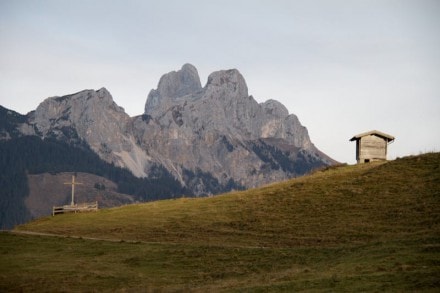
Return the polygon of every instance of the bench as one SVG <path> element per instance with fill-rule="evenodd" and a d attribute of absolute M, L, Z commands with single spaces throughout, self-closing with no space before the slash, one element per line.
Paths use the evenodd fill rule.
<path fill-rule="evenodd" d="M 84 203 L 72 205 L 56 206 L 53 207 L 53 216 L 57 215 L 55 214 L 60 214 L 73 212 L 75 213 L 80 212 L 97 211 L 98 209 L 98 201 L 91 203 Z"/>

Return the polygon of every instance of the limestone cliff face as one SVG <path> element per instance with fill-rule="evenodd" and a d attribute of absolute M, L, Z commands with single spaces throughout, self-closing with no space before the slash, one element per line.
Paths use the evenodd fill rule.
<path fill-rule="evenodd" d="M 87 143 L 102 159 L 122 167 L 126 167 L 139 177 L 153 176 L 150 171 L 154 166 L 163 166 L 185 186 L 195 194 L 207 194 L 220 192 L 233 188 L 249 188 L 303 174 L 313 168 L 334 163 L 332 159 L 319 151 L 311 142 L 306 128 L 301 125 L 297 117 L 291 113 L 280 103 L 272 99 L 260 104 L 249 94 L 245 80 L 237 69 L 223 70 L 212 73 L 208 78 L 206 85 L 202 88 L 197 69 L 188 63 L 179 70 L 163 75 L 156 89 L 151 90 L 146 101 L 144 115 L 130 118 L 122 108 L 115 104 L 109 92 L 103 88 L 97 91 L 87 90 L 68 96 L 48 98 L 32 113 L 28 115 L 28 122 L 21 124 L 20 128 L 23 134 L 55 137 L 75 143 L 79 141 Z"/>
<path fill-rule="evenodd" d="M 146 159 L 145 153 L 137 146 L 134 140 L 130 125 L 131 118 L 125 113 L 124 109 L 118 106 L 113 100 L 109 92 L 104 88 L 97 91 L 91 90 L 85 90 L 78 93 L 66 96 L 49 98 L 42 102 L 31 116 L 29 120 L 29 124 L 34 125 L 35 132 L 40 136 L 45 137 L 49 136 L 72 141 L 81 140 L 86 142 L 101 158 L 118 166 L 129 168 L 133 174 L 140 177 L 148 175 L 143 170 L 142 165 Z"/>
<path fill-rule="evenodd" d="M 185 64 L 180 71 L 174 71 L 162 76 L 159 82 L 157 90 L 151 90 L 149 94 L 147 102 L 145 106 L 145 113 L 153 115 L 166 109 L 172 105 L 178 100 L 188 95 L 193 95 L 202 89 L 197 70 L 195 67 L 189 64 Z"/>
<path fill-rule="evenodd" d="M 197 71 L 192 65 L 184 65 L 180 71 L 168 73 L 161 78 L 157 89 L 150 92 L 146 103 L 144 116 L 133 118 L 133 132 L 141 146 L 150 157 L 157 158 L 184 183 L 185 181 L 185 168 L 193 171 L 199 169 L 212 175 L 224 186 L 232 181 L 244 187 L 252 187 L 301 174 L 319 165 L 332 164 L 332 160 L 317 150 L 310 141 L 306 128 L 302 126 L 294 114 L 289 115 L 288 110 L 279 102 L 272 100 L 259 104 L 248 93 L 246 82 L 240 72 L 234 69 L 215 72 L 211 74 L 205 87 L 201 88 Z M 198 186 L 202 191 L 204 186 Z"/>

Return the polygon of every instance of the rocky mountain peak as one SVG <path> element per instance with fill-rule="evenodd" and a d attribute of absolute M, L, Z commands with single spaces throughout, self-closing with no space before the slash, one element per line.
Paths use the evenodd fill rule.
<path fill-rule="evenodd" d="M 214 72 L 209 75 L 207 84 L 205 88 L 207 92 L 217 92 L 222 91 L 225 96 L 229 96 L 241 98 L 248 97 L 248 90 L 245 79 L 237 69 L 232 69 L 228 70 L 223 70 Z"/>
<path fill-rule="evenodd" d="M 180 70 L 170 72 L 162 76 L 159 82 L 157 90 L 150 90 L 145 107 L 145 113 L 151 114 L 159 109 L 167 106 L 176 100 L 183 97 L 197 92 L 202 89 L 200 80 L 197 69 L 192 64 L 184 64 Z"/>
<path fill-rule="evenodd" d="M 173 71 L 167 74 L 163 75 L 159 82 L 158 87 L 158 91 L 161 96 L 167 98 L 178 98 L 195 92 L 201 89 L 201 84 L 197 69 L 193 65 L 189 64 L 185 64 L 179 71 Z"/>
<path fill-rule="evenodd" d="M 70 95 L 48 98 L 39 105 L 33 115 L 29 117 L 29 124 L 34 126 L 35 132 L 43 137 L 52 137 L 62 140 L 74 142 L 86 142 L 101 158 L 118 166 L 128 167 L 135 175 L 141 177 L 146 175 L 142 167 L 143 162 L 145 157 L 134 142 L 131 134 L 130 125 L 131 118 L 125 112 L 123 108 L 118 106 L 113 100 L 112 96 L 104 87 L 97 91 L 91 90 L 86 90 Z"/>
<path fill-rule="evenodd" d="M 306 128 L 302 126 L 295 114 L 289 114 L 287 108 L 278 101 L 270 100 L 260 104 L 249 94 L 245 79 L 237 69 L 222 70 L 211 73 L 205 87 L 200 87 L 197 71 L 192 65 L 186 64 L 181 70 L 168 73 L 161 78 L 157 89 L 151 91 L 146 102 L 145 114 L 133 120 L 133 131 L 135 139 L 150 157 L 152 162 L 161 164 L 184 184 L 189 184 L 190 188 L 200 194 L 208 192 L 207 186 L 212 183 L 200 181 L 190 177 L 198 172 L 204 172 L 220 185 L 229 185 L 251 187 L 283 179 L 302 173 L 309 167 L 330 164 L 331 160 L 316 149 L 311 142 Z"/>
<path fill-rule="evenodd" d="M 290 114 L 285 106 L 273 99 L 260 104 L 249 94 L 245 79 L 238 70 L 234 69 L 216 71 L 209 75 L 206 85 L 202 88 L 197 70 L 192 64 L 185 64 L 179 70 L 169 72 L 160 78 L 157 89 L 151 90 L 146 101 L 144 116 L 130 117 L 114 101 L 107 89 L 87 90 L 65 96 L 48 98 L 39 105 L 35 112 L 26 116 L 28 120 L 19 127 L 22 135 L 37 135 L 41 137 L 50 137 L 69 142 L 85 143 L 104 160 L 129 169 L 135 176 L 142 177 L 155 176 L 153 170 L 159 166 L 171 174 L 186 188 L 195 194 L 208 194 L 238 188 L 249 188 L 303 174 L 313 168 L 334 163 L 330 158 L 323 154 L 311 143 L 307 130 L 294 114 Z M 14 135 L 2 135 L 7 138 Z"/>
<path fill-rule="evenodd" d="M 103 87 L 97 91 L 96 92 L 97 97 L 101 99 L 104 99 L 112 103 L 113 103 L 113 99 L 112 96 L 108 90 L 104 87 Z"/>
<path fill-rule="evenodd" d="M 99 91 L 90 90 L 86 90 L 73 94 L 59 97 L 59 96 L 47 98 L 37 108 L 33 116 L 33 121 L 31 123 L 35 124 L 39 132 L 44 134 L 55 127 L 71 126 L 72 124 L 79 125 L 84 124 L 86 121 L 91 122 L 99 119 L 102 114 L 107 113 L 107 111 L 102 111 L 105 109 L 123 116 L 128 117 L 123 108 L 117 106 L 108 90 L 102 87 Z"/>
<path fill-rule="evenodd" d="M 266 114 L 279 117 L 285 117 L 289 115 L 288 109 L 281 103 L 275 100 L 270 99 L 265 102 L 261 104 Z"/>

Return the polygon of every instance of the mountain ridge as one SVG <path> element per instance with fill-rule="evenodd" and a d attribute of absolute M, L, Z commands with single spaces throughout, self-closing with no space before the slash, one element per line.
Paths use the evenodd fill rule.
<path fill-rule="evenodd" d="M 93 170 L 95 175 L 110 174 L 110 169 L 115 167 L 116 173 L 120 172 L 119 168 L 126 169 L 140 180 L 126 177 L 116 183 L 131 191 L 130 195 L 137 194 L 136 200 L 179 196 L 185 194 L 191 196 L 203 196 L 235 190 L 251 188 L 305 174 L 316 168 L 335 164 L 335 161 L 317 149 L 310 140 L 307 129 L 302 125 L 295 114 L 290 114 L 285 106 L 273 99 L 259 104 L 249 93 L 245 79 L 237 69 L 215 71 L 209 75 L 206 85 L 202 87 L 197 70 L 192 64 L 185 64 L 178 70 L 164 74 L 160 79 L 157 88 L 149 91 L 143 115 L 131 117 L 116 103 L 108 90 L 104 87 L 98 90 L 85 90 L 62 96 L 50 97 L 41 102 L 35 110 L 23 115 L 2 107 L 0 113 L 0 145 L 25 137 L 38 137 L 41 141 L 32 140 L 31 145 L 46 153 L 55 141 L 58 145 L 56 149 L 73 147 L 85 152 L 95 162 L 92 152 L 108 165 L 95 163 L 93 167 L 80 170 L 66 169 L 66 162 L 59 161 L 60 166 L 43 165 L 50 169 L 39 168 L 39 172 L 57 172 Z M 148 190 L 140 191 L 141 186 L 155 186 L 154 190 L 168 190 L 157 187 L 161 175 L 171 185 L 168 194 L 147 196 Z M 28 160 L 18 172 L 25 172 L 32 160 L 28 155 Z M 128 189 L 126 181 L 137 185 Z M 97 165 L 104 166 L 105 171 L 95 169 Z M 52 160 L 48 152 L 43 159 Z M 19 195 L 20 206 L 23 197 Z M 15 151 L 7 146 L 9 152 Z"/>
<path fill-rule="evenodd" d="M 180 70 L 167 73 L 160 78 L 157 89 L 151 90 L 146 101 L 144 114 L 132 117 L 125 113 L 124 109 L 115 103 L 110 93 L 104 88 L 97 90 L 85 90 L 65 96 L 47 98 L 35 110 L 26 115 L 28 123 L 23 123 L 17 127 L 22 135 L 36 135 L 43 138 L 52 137 L 72 143 L 84 142 L 105 161 L 129 169 L 136 177 L 148 177 L 152 166 L 162 165 L 185 186 L 189 185 L 183 176 L 186 171 L 195 172 L 199 169 L 210 174 L 223 185 L 231 180 L 246 188 L 277 181 L 304 174 L 314 168 L 335 163 L 336 162 L 321 152 L 311 142 L 306 128 L 301 125 L 297 116 L 288 112 L 284 105 L 272 99 L 260 104 L 253 97 L 248 95 L 248 90 L 244 77 L 235 69 L 217 71 L 210 74 L 206 84 L 203 88 L 196 68 L 190 64 L 184 64 Z M 283 160 L 290 164 L 291 168 L 281 168 L 274 149 L 282 150 Z M 212 193 L 201 184 L 194 189 L 200 190 L 200 194 Z M 303 165 L 301 169 L 293 167 L 298 162 Z"/>

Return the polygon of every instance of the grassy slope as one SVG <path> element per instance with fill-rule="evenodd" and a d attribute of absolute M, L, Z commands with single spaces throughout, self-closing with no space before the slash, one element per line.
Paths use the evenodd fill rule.
<path fill-rule="evenodd" d="M 0 282 L 7 289 L 31 289 L 37 284 L 53 285 L 48 276 L 64 289 L 83 290 L 87 288 L 112 289 L 136 288 L 173 290 L 178 289 L 251 290 L 361 290 L 365 291 L 390 290 L 437 290 L 440 286 L 440 165 L 440 154 L 428 154 L 423 156 L 401 159 L 384 164 L 339 167 L 317 172 L 312 175 L 257 189 L 209 198 L 170 200 L 103 210 L 96 213 L 68 215 L 40 219 L 16 229 L 75 236 L 140 241 L 136 243 L 96 241 L 81 239 L 7 235 L 1 235 L 0 267 Z M 70 279 L 69 274 L 75 280 L 82 279 L 81 284 Z"/>

